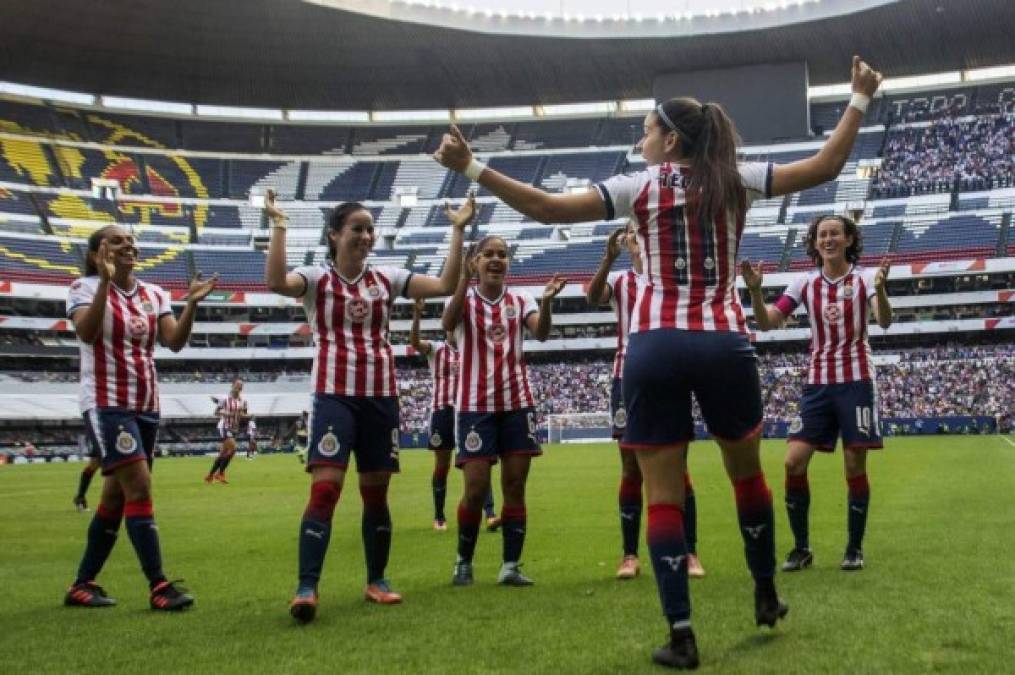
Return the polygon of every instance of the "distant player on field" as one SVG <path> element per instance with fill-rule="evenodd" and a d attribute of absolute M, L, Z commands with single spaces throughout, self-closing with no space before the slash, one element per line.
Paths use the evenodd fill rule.
<path fill-rule="evenodd" d="M 198 303 L 215 287 L 216 277 L 204 282 L 199 275 L 190 285 L 186 305 L 178 322 L 173 315 L 169 295 L 159 287 L 139 280 L 133 275 L 138 253 L 133 236 L 118 226 L 110 225 L 93 232 L 88 239 L 84 276 L 70 286 L 66 310 L 80 343 L 80 402 L 87 432 L 100 452 L 104 478 L 100 503 L 88 531 L 87 544 L 75 581 L 65 596 L 65 605 L 100 607 L 116 604 L 95 581 L 115 543 L 122 518 L 150 587 L 150 608 L 157 610 L 177 610 L 190 606 L 195 599 L 163 575 L 158 531 L 155 524 L 151 493 L 151 471 L 159 425 L 159 401 L 154 353 L 156 340 L 177 353 L 188 343 Z"/>
<path fill-rule="evenodd" d="M 240 435 L 240 430 L 246 421 L 248 413 L 247 401 L 242 398 L 243 381 L 237 378 L 232 384 L 229 394 L 221 399 L 211 398 L 216 404 L 215 415 L 219 418 L 217 429 L 221 442 L 219 454 L 214 461 L 209 472 L 204 479 L 206 483 L 218 482 L 226 484 L 225 472 L 235 453 L 237 448 L 236 438 Z"/>
<path fill-rule="evenodd" d="M 613 307 L 617 318 L 617 347 L 614 363 L 610 406 L 614 439 L 621 439 L 627 423 L 627 415 L 622 396 L 622 379 L 624 355 L 627 342 L 632 310 L 637 296 L 637 283 L 642 270 L 635 228 L 636 222 L 631 220 L 625 229 L 617 229 L 608 238 L 604 258 L 588 286 L 587 299 L 590 305 L 597 306 L 608 303 Z M 617 579 L 630 579 L 641 573 L 638 554 L 642 508 L 642 477 L 635 453 L 621 449 L 622 471 L 619 493 L 620 520 L 624 555 L 616 574 Z M 703 577 L 705 572 L 696 554 L 697 531 L 696 501 L 689 473 L 685 473 L 684 527 L 686 535 L 688 576 Z M 623 272 L 611 273 L 610 269 L 624 247 L 632 261 L 632 269 Z"/>
<path fill-rule="evenodd" d="M 798 418 L 791 424 L 786 459 L 786 508 L 796 543 L 782 567 L 783 571 L 798 571 L 811 565 L 814 557 L 809 545 L 808 513 L 811 498 L 806 470 L 815 450 L 832 452 L 841 433 L 848 495 L 847 511 L 848 541 L 840 569 L 857 570 L 864 568 L 862 544 L 867 518 L 870 490 L 866 467 L 867 450 L 882 447 L 874 362 L 869 345 L 867 327 L 871 311 L 880 327 L 887 329 L 892 321 L 892 310 L 885 286 L 890 267 L 886 258 L 876 271 L 858 266 L 862 247 L 862 234 L 851 219 L 840 216 L 820 216 L 809 225 L 805 247 L 817 268 L 797 277 L 771 307 L 765 304 L 761 291 L 763 276 L 760 266 L 754 267 L 746 260 L 741 263 L 742 276 L 750 292 L 758 326 L 763 331 L 780 327 L 799 305 L 805 306 L 811 327 L 811 355 Z"/>
<path fill-rule="evenodd" d="M 80 473 L 78 490 L 72 501 L 79 512 L 89 511 L 86 495 L 94 474 L 99 470 L 101 466 L 99 449 L 90 439 L 87 433 L 79 435 L 79 450 L 83 456 L 87 457 L 87 463 Z"/>
<path fill-rule="evenodd" d="M 246 459 L 253 459 L 257 453 L 257 424 L 255 419 L 252 415 L 247 422 L 246 427 L 246 438 L 247 442 L 246 453 Z"/>

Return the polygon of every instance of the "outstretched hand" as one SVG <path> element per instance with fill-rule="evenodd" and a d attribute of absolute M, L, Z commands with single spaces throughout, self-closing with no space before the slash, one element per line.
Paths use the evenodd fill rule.
<path fill-rule="evenodd" d="M 626 230 L 625 228 L 616 228 L 610 235 L 606 243 L 606 256 L 612 261 L 616 259 L 620 254 L 621 250 L 622 238 L 625 234 Z"/>
<path fill-rule="evenodd" d="M 188 287 L 188 302 L 198 303 L 207 297 L 217 284 L 219 276 L 216 271 L 208 280 L 203 279 L 203 273 L 198 271 Z"/>
<path fill-rule="evenodd" d="M 465 253 L 462 265 L 462 278 L 468 280 L 473 279 L 478 273 L 478 267 L 476 262 L 476 258 L 478 254 L 475 244 L 471 244 Z"/>
<path fill-rule="evenodd" d="M 863 94 L 869 97 L 873 97 L 883 80 L 883 76 L 880 72 L 873 69 L 858 56 L 854 55 L 852 61 L 851 76 L 852 92 Z"/>
<path fill-rule="evenodd" d="M 288 220 L 288 218 L 285 214 L 276 204 L 276 194 L 274 190 L 270 189 L 266 191 L 264 199 L 264 208 L 265 212 L 270 219 L 277 222 Z"/>
<path fill-rule="evenodd" d="M 440 146 L 434 154 L 434 159 L 444 167 L 460 173 L 466 169 L 472 159 L 472 152 L 466 140 L 457 126 L 452 123 L 448 133 L 444 134 Z"/>
<path fill-rule="evenodd" d="M 100 242 L 96 257 L 96 266 L 100 277 L 100 281 L 109 282 L 112 278 L 115 272 L 114 253 L 110 248 L 106 239 L 104 239 Z"/>
<path fill-rule="evenodd" d="M 875 291 L 880 291 L 884 290 L 891 266 L 890 258 L 884 257 L 880 262 L 879 267 L 874 278 Z"/>
<path fill-rule="evenodd" d="M 567 279 L 558 273 L 555 273 L 544 289 L 541 298 L 543 302 L 551 300 L 555 297 L 562 291 L 566 284 Z"/>
<path fill-rule="evenodd" d="M 449 203 L 445 202 L 444 211 L 445 215 L 451 223 L 453 227 L 462 231 L 466 225 L 473 220 L 476 214 L 475 194 L 470 194 L 466 202 L 461 205 L 458 209 L 452 209 Z"/>
<path fill-rule="evenodd" d="M 756 266 L 752 266 L 749 260 L 746 259 L 741 262 L 741 274 L 749 291 L 760 290 L 763 280 L 763 263 L 760 263 Z"/>

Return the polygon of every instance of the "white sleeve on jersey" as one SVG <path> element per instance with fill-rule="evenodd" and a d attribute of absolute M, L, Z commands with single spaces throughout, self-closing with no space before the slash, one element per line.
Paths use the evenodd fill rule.
<path fill-rule="evenodd" d="M 83 277 L 74 281 L 69 288 L 66 306 L 66 312 L 69 319 L 76 309 L 89 305 L 94 297 L 97 283 L 97 277 Z"/>
<path fill-rule="evenodd" d="M 771 198 L 771 192 L 773 164 L 769 162 L 744 162 L 737 165 L 739 170 L 743 184 L 747 191 L 748 203 L 752 203 L 758 199 Z"/>
<path fill-rule="evenodd" d="M 165 290 L 158 286 L 149 284 L 149 287 L 152 291 L 157 303 L 155 308 L 157 317 L 160 318 L 166 315 L 172 315 L 173 311 L 171 305 L 171 299 L 169 294 Z"/>
<path fill-rule="evenodd" d="M 616 175 L 596 185 L 595 187 L 603 201 L 606 209 L 606 220 L 612 220 L 629 217 L 631 211 L 631 207 L 641 187 L 645 185 L 647 180 L 647 172 L 643 171 L 632 175 Z"/>
<path fill-rule="evenodd" d="M 391 284 L 391 296 L 393 300 L 397 296 L 407 297 L 407 289 L 413 273 L 407 269 L 390 266 L 379 266 L 372 268 L 387 278 Z"/>
<path fill-rule="evenodd" d="M 526 329 L 527 329 L 526 321 L 530 315 L 539 311 L 539 305 L 531 294 L 527 292 L 519 292 L 517 295 L 521 302 L 521 315 L 522 321 L 521 326 Z"/>
<path fill-rule="evenodd" d="M 877 268 L 861 268 L 860 273 L 866 289 L 866 296 L 868 300 L 876 295 L 875 278 L 877 272 Z"/>
<path fill-rule="evenodd" d="M 306 283 L 306 287 L 303 296 L 305 303 L 314 303 L 317 283 L 326 272 L 326 268 L 322 265 L 307 265 L 295 268 L 293 272 L 303 277 Z"/>

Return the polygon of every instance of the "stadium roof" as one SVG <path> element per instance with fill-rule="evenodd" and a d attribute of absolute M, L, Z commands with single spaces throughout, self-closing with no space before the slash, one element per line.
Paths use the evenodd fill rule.
<path fill-rule="evenodd" d="M 1015 2 L 1007 0 L 824 0 L 804 3 L 774 2 L 768 11 L 654 21 L 578 22 L 561 37 L 535 28 L 561 21 L 450 13 L 444 24 L 469 26 L 472 31 L 425 24 L 414 12 L 451 12 L 377 0 L 366 0 L 357 6 L 373 15 L 336 9 L 337 0 L 106 0 L 86 3 L 75 0 L 0 0 L 0 71 L 6 80 L 93 93 L 212 104 L 349 110 L 406 109 L 533 104 L 650 97 L 656 73 L 772 62 L 807 60 L 812 85 L 846 80 L 849 57 L 858 52 L 892 77 L 1015 63 L 1015 44 L 1009 33 L 1015 22 Z M 629 37 L 633 35 L 655 35 L 664 23 L 668 37 Z M 530 27 L 526 35 L 518 35 L 517 24 Z"/>

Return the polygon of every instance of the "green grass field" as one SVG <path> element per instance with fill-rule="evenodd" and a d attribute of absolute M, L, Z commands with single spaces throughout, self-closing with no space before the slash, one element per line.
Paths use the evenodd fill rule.
<path fill-rule="evenodd" d="M 537 586 L 521 589 L 496 587 L 501 535 L 484 533 L 477 550 L 475 587 L 450 587 L 456 534 L 431 530 L 430 457 L 426 452 L 403 452 L 403 471 L 391 488 L 395 533 L 389 575 L 406 602 L 383 608 L 362 601 L 364 577 L 357 490 L 346 490 L 337 510 L 316 623 L 295 626 L 286 609 L 295 581 L 297 524 L 305 502 L 307 478 L 292 455 L 233 461 L 229 486 L 202 483 L 210 459 L 163 459 L 156 466 L 155 503 L 168 575 L 184 578 L 198 600 L 191 612 L 169 615 L 148 611 L 146 586 L 124 530 L 100 581 L 121 604 L 101 611 L 62 607 L 62 597 L 79 560 L 90 515 L 77 514 L 70 504 L 81 465 L 0 466 L 0 672 L 9 673 L 187 672 L 192 673 L 402 672 L 411 673 L 630 673 L 654 671 L 648 653 L 666 637 L 651 571 L 628 583 L 612 579 L 620 552 L 616 494 L 620 464 L 612 446 L 552 446 L 534 464 L 529 483 L 529 534 L 523 559 Z M 690 584 L 703 671 L 728 673 L 959 672 L 1010 672 L 1015 620 L 1015 447 L 1003 436 L 894 439 L 870 461 L 872 503 L 865 547 L 867 570 L 847 574 L 838 569 L 845 541 L 845 492 L 841 456 L 815 458 L 811 468 L 813 569 L 777 578 L 781 593 L 791 605 L 790 615 L 773 631 L 753 627 L 752 586 L 745 567 L 730 488 L 716 446 L 703 442 L 692 447 L 691 469 L 699 502 L 700 555 L 708 575 Z M 792 545 L 782 502 L 782 442 L 770 442 L 763 453 L 776 504 L 779 559 Z M 461 477 L 453 473 L 449 494 L 450 514 L 461 489 Z"/>

